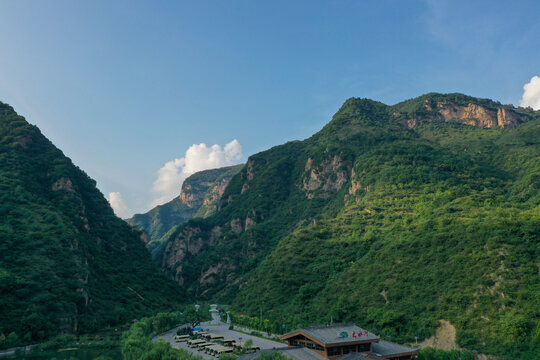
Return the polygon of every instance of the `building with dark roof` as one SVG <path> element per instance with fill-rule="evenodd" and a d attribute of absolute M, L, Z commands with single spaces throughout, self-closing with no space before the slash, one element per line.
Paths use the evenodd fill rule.
<path fill-rule="evenodd" d="M 321 325 L 302 328 L 286 334 L 281 337 L 281 340 L 287 341 L 290 349 L 304 348 L 310 351 L 297 352 L 302 355 L 302 359 L 298 358 L 298 360 L 305 360 L 306 355 L 312 355 L 312 360 L 319 360 L 322 358 L 332 360 L 373 360 L 378 359 L 409 360 L 420 351 L 414 348 L 382 340 L 376 335 L 353 324 L 337 324 L 333 325 Z M 296 360 L 294 351 L 284 351 L 280 349 L 286 355 Z"/>

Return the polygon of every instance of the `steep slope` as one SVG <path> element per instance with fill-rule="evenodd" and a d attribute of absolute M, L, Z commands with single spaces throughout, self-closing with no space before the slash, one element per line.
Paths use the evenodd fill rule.
<path fill-rule="evenodd" d="M 448 319 L 457 327 L 459 345 L 492 352 L 507 353 L 521 346 L 524 351 L 536 351 L 539 312 L 538 239 L 540 224 L 539 194 L 540 164 L 540 113 L 457 94 L 429 94 L 392 106 L 364 99 L 349 99 L 321 131 L 307 140 L 288 143 L 250 157 L 245 168 L 232 179 L 223 196 L 217 213 L 204 220 L 193 220 L 175 230 L 158 258 L 162 268 L 194 295 L 230 301 L 236 309 L 257 315 L 261 310 L 273 321 L 274 331 L 279 331 L 284 316 L 291 327 L 332 320 L 357 321 L 384 335 L 403 341 L 432 335 L 440 319 Z"/>
<path fill-rule="evenodd" d="M 38 128 L 29 124 L 8 105 L 0 103 L 0 339 L 9 338 L 10 342 L 1 345 L 36 342 L 60 333 L 90 332 L 104 327 L 125 323 L 147 312 L 166 309 L 185 299 L 185 293 L 175 284 L 164 278 L 152 262 L 138 231 L 133 231 L 130 226 L 114 215 L 108 203 L 97 189 L 94 181 L 78 168 L 41 134 Z"/>
<path fill-rule="evenodd" d="M 194 217 L 207 217 L 214 213 L 217 207 L 217 204 L 230 180 L 234 175 L 240 171 L 243 165 L 233 166 L 197 172 L 186 179 L 182 185 L 182 188 L 179 196 L 166 204 L 160 205 L 143 214 L 137 214 L 127 221 L 130 224 L 136 226 L 147 233 L 149 237 L 148 249 L 152 252 L 158 249 L 162 238 L 165 234 L 175 226 L 181 224 Z"/>

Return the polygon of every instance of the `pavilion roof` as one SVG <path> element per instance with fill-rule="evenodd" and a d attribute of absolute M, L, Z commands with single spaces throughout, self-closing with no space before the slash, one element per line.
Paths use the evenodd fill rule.
<path fill-rule="evenodd" d="M 418 353 L 419 349 L 387 341 L 381 340 L 377 343 L 373 343 L 372 348 L 372 352 L 380 356 L 404 354 Z"/>
<path fill-rule="evenodd" d="M 333 325 L 320 325 L 308 327 L 304 327 L 284 335 L 280 338 L 283 340 L 302 334 L 302 333 L 311 338 L 325 345 L 368 341 L 373 342 L 379 341 L 379 336 L 369 332 L 353 324 L 335 324 Z"/>

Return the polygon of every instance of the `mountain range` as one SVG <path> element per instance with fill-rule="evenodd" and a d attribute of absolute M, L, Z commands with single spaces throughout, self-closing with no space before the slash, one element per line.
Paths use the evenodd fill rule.
<path fill-rule="evenodd" d="M 144 214 L 134 215 L 127 223 L 116 217 L 94 181 L 7 104 L 0 104 L 0 342 L 9 337 L 12 344 L 37 342 L 60 333 L 84 333 L 124 324 L 140 316 L 195 300 L 230 304 L 233 313 L 264 317 L 269 330 L 276 333 L 314 323 L 353 322 L 400 343 L 437 336 L 437 328 L 442 324 L 457 332 L 454 346 L 517 358 L 540 357 L 540 246 L 540 112 L 464 95 L 431 93 L 390 106 L 370 99 L 348 98 L 328 124 L 308 139 L 289 142 L 250 156 L 246 164 L 196 173 L 185 181 L 178 197 Z"/>
<path fill-rule="evenodd" d="M 216 212 L 209 217 L 193 219 L 171 230 L 155 258 L 160 267 L 192 296 L 231 304 L 235 311 L 268 318 L 274 332 L 309 324 L 336 321 L 352 321 L 398 341 L 411 341 L 432 336 L 442 320 L 457 330 L 457 346 L 494 353 L 520 352 L 525 348 L 537 354 L 540 335 L 538 302 L 540 291 L 538 236 L 540 229 L 540 112 L 458 94 L 430 94 L 390 106 L 368 99 L 354 98 L 348 99 L 324 128 L 305 141 L 292 141 L 251 156 L 240 172 L 232 177 L 219 202 Z"/>

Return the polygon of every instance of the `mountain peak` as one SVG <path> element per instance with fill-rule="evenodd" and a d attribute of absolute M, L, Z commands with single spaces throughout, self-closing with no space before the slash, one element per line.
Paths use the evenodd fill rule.
<path fill-rule="evenodd" d="M 456 122 L 481 128 L 513 128 L 524 122 L 530 121 L 534 113 L 531 109 L 517 108 L 511 105 L 503 105 L 499 102 L 488 99 L 482 99 L 473 97 L 458 93 L 447 94 L 429 93 L 419 97 L 399 103 L 391 107 L 393 117 L 398 120 L 400 124 L 409 129 L 413 128 L 422 123 L 431 122 Z"/>

